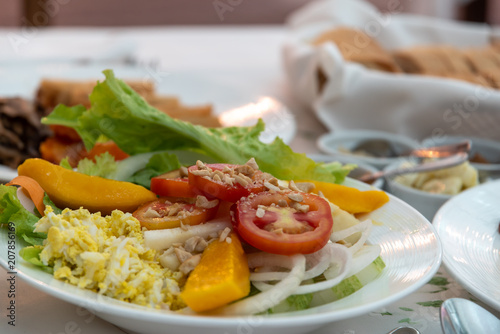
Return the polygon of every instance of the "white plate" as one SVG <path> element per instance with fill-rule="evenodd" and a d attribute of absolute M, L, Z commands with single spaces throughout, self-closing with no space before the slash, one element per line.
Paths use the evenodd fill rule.
<path fill-rule="evenodd" d="M 13 179 L 13 178 L 17 176 L 17 171 L 9 167 L 2 165 L 0 165 L 0 183 L 3 182 L 7 182 Z"/>
<path fill-rule="evenodd" d="M 500 235 L 498 230 L 500 222 L 500 181 L 492 181 L 473 188 L 455 196 L 441 207 L 434 218 L 433 223 L 437 230 L 443 245 L 443 262 L 451 275 L 471 293 L 485 303 L 500 311 Z"/>
<path fill-rule="evenodd" d="M 441 245 L 433 226 L 417 211 L 392 195 L 388 204 L 366 216 L 376 222 L 369 241 L 380 245 L 386 266 L 381 275 L 354 294 L 333 303 L 302 311 L 264 316 L 230 317 L 215 317 L 182 315 L 159 310 L 154 310 L 117 301 L 54 279 L 52 276 L 18 259 L 17 275 L 29 284 L 46 293 L 71 303 L 88 308 L 98 316 L 122 328 L 142 333 L 165 333 L 166 328 L 170 334 L 183 333 L 253 333 L 306 333 L 329 323 L 358 316 L 380 308 L 396 301 L 417 290 L 433 277 L 441 264 Z M 8 238 L 6 229 L 0 229 L 0 248 L 7 249 Z M 371 189 L 368 185 L 349 179 L 345 183 L 363 189 Z M 0 264 L 7 269 L 7 252 L 0 252 Z M 22 243 L 17 240 L 19 250 Z"/>

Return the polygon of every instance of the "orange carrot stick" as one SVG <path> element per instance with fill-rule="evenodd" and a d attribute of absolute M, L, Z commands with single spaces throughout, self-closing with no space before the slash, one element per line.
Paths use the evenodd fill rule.
<path fill-rule="evenodd" d="M 14 185 L 21 186 L 25 191 L 34 203 L 37 209 L 42 216 L 44 214 L 45 206 L 43 202 L 45 192 L 44 191 L 37 181 L 29 177 L 25 176 L 17 176 L 5 185 Z"/>

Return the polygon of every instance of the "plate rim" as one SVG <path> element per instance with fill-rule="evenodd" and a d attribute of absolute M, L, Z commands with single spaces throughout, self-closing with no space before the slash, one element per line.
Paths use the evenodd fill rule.
<path fill-rule="evenodd" d="M 500 302 L 492 298 L 486 293 L 482 291 L 475 286 L 470 284 L 468 280 L 467 280 L 456 272 L 455 267 L 451 263 L 456 264 L 457 262 L 452 260 L 453 258 L 446 249 L 443 248 L 442 263 L 445 268 L 452 278 L 454 279 L 470 293 L 483 302 L 498 311 L 500 311 Z M 477 192 L 484 191 L 485 188 L 496 187 L 500 188 L 500 180 L 493 180 L 495 181 L 490 181 L 464 191 L 453 197 L 443 204 L 437 212 L 432 223 L 435 227 L 440 239 L 446 239 L 446 233 L 442 237 L 441 227 L 443 223 L 443 215 L 450 207 L 455 206 L 456 202 L 473 195 Z M 470 234 L 463 234 L 467 236 Z M 482 283 L 481 287 L 485 285 Z"/>

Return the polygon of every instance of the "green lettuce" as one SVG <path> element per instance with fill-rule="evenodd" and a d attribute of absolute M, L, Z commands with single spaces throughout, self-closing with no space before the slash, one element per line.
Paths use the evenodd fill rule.
<path fill-rule="evenodd" d="M 149 189 L 152 177 L 172 171 L 181 167 L 178 157 L 174 154 L 167 152 L 150 153 L 137 155 L 120 161 L 116 161 L 113 155 L 108 152 L 96 156 L 94 161 L 87 158 L 80 160 L 76 169 L 79 172 L 84 174 L 122 181 L 132 182 L 143 186 Z M 64 159 L 61 163 L 64 163 Z"/>
<path fill-rule="evenodd" d="M 93 176 L 98 176 L 106 178 L 113 178 L 112 176 L 116 173 L 117 167 L 117 163 L 113 155 L 108 152 L 95 156 L 95 163 L 93 160 L 86 158 L 83 159 L 78 162 L 77 171 L 81 173 Z"/>
<path fill-rule="evenodd" d="M 106 80 L 97 84 L 90 96 L 91 107 L 86 110 L 81 106 L 73 107 L 59 106 L 48 116 L 41 121 L 45 124 L 55 124 L 69 126 L 76 130 L 89 150 L 103 135 L 112 140 L 124 151 L 130 155 L 169 150 L 188 151 L 205 156 L 222 163 L 243 164 L 253 156 L 262 170 L 284 180 L 299 179 L 307 179 L 330 182 L 342 182 L 352 166 L 343 166 L 339 163 L 324 164 L 315 162 L 304 154 L 296 153 L 279 138 L 268 144 L 263 143 L 258 139 L 265 126 L 261 119 L 255 126 L 245 127 L 207 128 L 171 118 L 164 113 L 147 104 L 144 99 L 121 80 L 116 79 L 112 70 L 104 70 Z"/>
<path fill-rule="evenodd" d="M 174 170 L 179 169 L 181 165 L 176 155 L 165 152 L 159 153 L 152 156 L 144 168 L 138 171 L 126 180 L 143 186 L 150 189 L 151 178 L 158 175 Z"/>
<path fill-rule="evenodd" d="M 40 218 L 40 217 L 30 212 L 23 207 L 16 195 L 17 187 L 11 186 L 0 185 L 0 225 L 6 226 L 6 225 L 13 223 L 15 227 L 15 234 L 30 245 L 41 245 L 43 241 L 46 237 L 45 233 L 34 232 L 34 227 Z"/>
<path fill-rule="evenodd" d="M 19 255 L 26 261 L 34 265 L 39 267 L 46 272 L 53 274 L 53 268 L 47 265 L 43 264 L 43 263 L 40 259 L 40 253 L 42 252 L 43 248 L 43 247 L 39 245 L 34 245 L 36 246 L 31 246 L 25 247 L 20 250 Z"/>

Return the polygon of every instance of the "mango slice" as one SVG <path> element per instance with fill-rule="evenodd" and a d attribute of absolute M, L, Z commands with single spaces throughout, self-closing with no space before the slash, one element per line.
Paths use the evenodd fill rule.
<path fill-rule="evenodd" d="M 66 169 L 42 159 L 28 159 L 18 167 L 18 174 L 22 176 L 27 176 L 37 181 L 57 207 L 62 208 L 78 209 L 82 206 L 92 212 L 100 212 L 104 215 L 110 214 L 115 208 L 125 212 L 132 212 L 142 204 L 146 202 L 155 200 L 157 197 L 154 193 L 143 187 L 129 182 L 117 181 L 94 176 L 87 175 Z"/>
<path fill-rule="evenodd" d="M 231 242 L 221 241 L 214 241 L 206 248 L 202 255 L 200 262 L 191 273 L 180 296 L 188 306 L 197 313 L 214 309 L 244 297 L 248 295 L 250 291 L 249 269 L 247 259 L 237 235 L 231 232 L 230 237 Z"/>
<path fill-rule="evenodd" d="M 353 214 L 362 213 L 367 213 L 375 210 L 382 206 L 389 201 L 389 197 L 384 191 L 374 190 L 361 191 L 355 188 L 342 185 L 325 182 L 315 181 L 299 181 L 302 182 L 309 182 L 314 184 L 315 188 L 312 192 L 316 194 L 321 191 L 328 200 L 343 210 Z"/>

